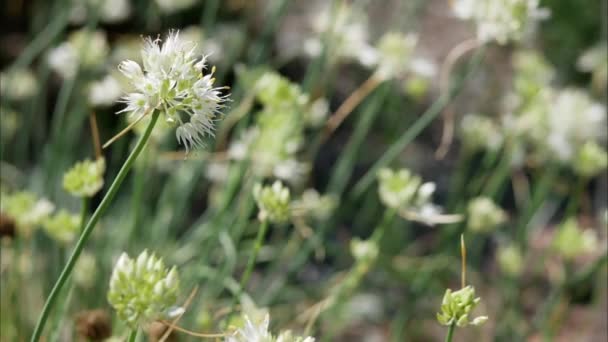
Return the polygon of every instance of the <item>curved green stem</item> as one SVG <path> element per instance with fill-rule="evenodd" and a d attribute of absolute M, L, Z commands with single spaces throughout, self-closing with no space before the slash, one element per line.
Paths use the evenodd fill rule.
<path fill-rule="evenodd" d="M 451 342 L 453 337 L 453 335 L 455 328 L 455 323 L 453 323 L 449 326 L 448 331 L 445 340 L 445 342 Z"/>
<path fill-rule="evenodd" d="M 129 334 L 127 341 L 130 342 L 135 342 L 137 339 L 138 334 L 139 330 L 140 329 L 133 329 Z"/>
<path fill-rule="evenodd" d="M 145 146 L 156 123 L 160 112 L 153 112 L 151 121 L 143 135 L 121 168 L 113 182 L 99 205 L 84 228 L 76 245 L 46 301 L 30 341 L 35 342 L 39 341 L 51 310 L 59 294 L 72 272 L 76 262 L 80 255 L 92 231 L 103 214 L 108 208 L 121 185 L 137 158 Z"/>
<path fill-rule="evenodd" d="M 256 239 L 252 253 L 249 258 L 246 268 L 241 278 L 240 283 L 240 288 L 238 294 L 233 302 L 230 312 L 233 313 L 235 305 L 238 300 L 240 300 L 240 296 L 246 286 L 248 282 L 254 267 L 256 259 L 263 242 L 268 226 L 268 221 L 264 220 L 260 222 L 260 227 L 257 234 Z"/>

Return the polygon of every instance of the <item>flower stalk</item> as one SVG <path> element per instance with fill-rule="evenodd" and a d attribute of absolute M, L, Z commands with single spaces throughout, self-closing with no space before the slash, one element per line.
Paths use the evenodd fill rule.
<path fill-rule="evenodd" d="M 44 327 L 52 309 L 62 289 L 70 276 L 77 261 L 89 237 L 97 223 L 103 214 L 108 208 L 119 189 L 126 176 L 132 167 L 135 161 L 145 146 L 161 112 L 153 112 L 151 121 L 144 134 L 139 140 L 131 153 L 121 168 L 100 204 L 92 215 L 84 229 L 71 255 L 51 291 L 47 299 L 30 340 L 32 342 L 36 342 L 40 340 Z"/>

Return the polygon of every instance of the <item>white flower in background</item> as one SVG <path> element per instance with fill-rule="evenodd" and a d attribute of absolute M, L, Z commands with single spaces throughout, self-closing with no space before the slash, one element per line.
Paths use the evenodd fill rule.
<path fill-rule="evenodd" d="M 595 88 L 599 91 L 606 91 L 608 80 L 608 63 L 606 62 L 608 59 L 608 46 L 605 41 L 604 41 L 584 52 L 579 58 L 577 62 L 577 67 L 580 71 L 592 73 L 592 82 Z"/>
<path fill-rule="evenodd" d="M 375 261 L 379 254 L 379 248 L 377 242 L 371 239 L 367 240 L 362 240 L 356 237 L 350 240 L 350 251 L 353 256 L 357 261 L 369 263 Z"/>
<path fill-rule="evenodd" d="M 605 149 L 593 141 L 588 141 L 578 150 L 573 167 L 577 174 L 584 177 L 593 177 L 606 169 L 608 165 L 608 154 Z"/>
<path fill-rule="evenodd" d="M 162 12 L 169 14 L 174 13 L 191 7 L 199 0 L 154 0 Z"/>
<path fill-rule="evenodd" d="M 64 78 L 70 78 L 74 77 L 78 68 L 89 69 L 93 69 L 103 64 L 106 60 L 109 50 L 105 32 L 101 31 L 89 31 L 85 29 L 81 29 L 70 34 L 67 40 L 51 50 L 47 57 L 47 61 L 50 67 Z"/>
<path fill-rule="evenodd" d="M 29 234 L 34 227 L 43 223 L 50 215 L 54 211 L 55 207 L 51 202 L 44 198 L 39 198 L 33 193 L 26 191 L 21 191 L 16 193 L 6 194 L 2 193 L 2 199 L 0 202 L 0 211 L 6 214 L 13 219 L 14 219 L 17 224 L 17 228 L 24 234 Z"/>
<path fill-rule="evenodd" d="M 89 90 L 88 98 L 91 105 L 96 106 L 110 106 L 116 102 L 121 96 L 123 94 L 121 84 L 111 75 L 107 75 L 102 79 L 98 81 L 91 83 Z"/>
<path fill-rule="evenodd" d="M 341 59 L 354 60 L 365 66 L 370 67 L 376 64 L 378 59 L 377 52 L 368 42 L 368 28 L 365 14 L 346 2 L 340 2 L 338 8 L 332 17 L 332 2 L 324 2 L 324 7 L 318 11 L 313 11 L 314 15 L 312 22 L 312 26 L 315 36 L 309 38 L 304 41 L 303 46 L 304 52 L 312 57 L 318 56 L 322 50 L 322 35 L 327 32 L 329 33 L 329 54 L 331 62 L 335 62 Z"/>
<path fill-rule="evenodd" d="M 521 250 L 516 246 L 514 245 L 500 246 L 497 252 L 497 260 L 500 267 L 502 271 L 508 275 L 513 276 L 519 276 L 523 270 L 524 266 L 524 259 L 522 255 Z"/>
<path fill-rule="evenodd" d="M 273 171 L 273 175 L 278 178 L 293 184 L 297 183 L 304 179 L 310 170 L 310 166 L 308 163 L 300 162 L 295 159 L 288 159 L 279 162 L 274 166 Z"/>
<path fill-rule="evenodd" d="M 261 319 L 257 320 L 252 319 L 247 315 L 243 315 L 243 322 L 241 327 L 237 327 L 235 331 L 224 339 L 225 342 L 313 342 L 316 340 L 312 337 L 294 336 L 291 331 L 282 331 L 275 339 L 269 331 L 269 315 L 266 313 Z"/>
<path fill-rule="evenodd" d="M 571 259 L 598 251 L 598 247 L 599 243 L 598 239 L 597 232 L 592 229 L 586 229 L 582 230 L 579 226 L 577 220 L 571 217 L 561 224 L 554 236 L 553 245 L 553 249 L 565 259 Z"/>
<path fill-rule="evenodd" d="M 273 342 L 272 336 L 268 330 L 269 324 L 269 316 L 267 313 L 264 318 L 259 322 L 253 322 L 248 316 L 244 315 L 244 326 L 235 331 L 232 335 L 230 335 L 225 338 L 225 342 Z"/>
<path fill-rule="evenodd" d="M 401 169 L 396 171 L 386 168 L 380 170 L 378 173 L 379 185 L 379 192 L 380 198 L 384 205 L 390 208 L 399 209 L 406 207 L 412 203 L 421 184 L 421 178 L 413 174 L 407 169 Z"/>
<path fill-rule="evenodd" d="M 270 186 L 263 186 L 259 183 L 256 183 L 253 188 L 253 195 L 259 210 L 258 217 L 260 221 L 268 221 L 272 223 L 283 223 L 289 220 L 290 214 L 290 193 L 289 188 L 285 187 L 280 181 L 276 181 Z"/>
<path fill-rule="evenodd" d="M 486 149 L 490 151 L 496 151 L 501 148 L 504 140 L 503 134 L 499 126 L 490 118 L 486 116 L 475 114 L 466 114 L 462 119 L 460 124 L 461 126 L 461 137 L 466 148 L 472 151 L 482 150 Z"/>
<path fill-rule="evenodd" d="M 43 227 L 49 236 L 57 241 L 57 242 L 66 244 L 73 241 L 79 231 L 80 221 L 78 215 L 74 215 L 63 209 L 62 209 L 52 216 L 43 221 Z"/>
<path fill-rule="evenodd" d="M 73 277 L 76 284 L 84 289 L 88 289 L 92 288 L 95 284 L 97 273 L 97 264 L 95 256 L 92 253 L 84 251 L 78 259 L 74 267 Z"/>
<path fill-rule="evenodd" d="M 100 191 L 104 183 L 103 175 L 104 176 L 106 166 L 104 158 L 100 158 L 94 161 L 88 159 L 78 162 L 64 174 L 63 181 L 63 186 L 65 190 L 74 196 L 79 197 L 93 197 L 96 193 Z"/>
<path fill-rule="evenodd" d="M 550 151 L 561 161 L 569 161 L 573 158 L 578 147 L 583 145 L 587 141 L 604 139 L 606 136 L 606 107 L 600 103 L 593 101 L 588 94 L 581 90 L 575 89 L 567 89 L 559 91 L 549 107 L 547 121 L 547 131 L 546 144 Z"/>
<path fill-rule="evenodd" d="M 475 21 L 477 31 L 477 38 L 484 42 L 495 41 L 500 44 L 505 44 L 513 40 L 520 40 L 526 33 L 532 29 L 535 22 L 548 16 L 548 10 L 539 8 L 539 0 L 455 0 L 453 3 L 453 9 L 456 16 L 462 19 Z"/>
<path fill-rule="evenodd" d="M 382 203 L 389 208 L 396 210 L 401 216 L 409 220 L 419 222 L 428 225 L 442 224 L 458 222 L 462 219 L 460 215 L 450 215 L 442 214 L 442 208 L 432 203 L 432 196 L 435 192 L 436 186 L 434 182 L 427 182 L 423 183 L 420 177 L 405 169 L 394 171 L 385 167 L 378 172 L 379 186 L 378 191 Z"/>
<path fill-rule="evenodd" d="M 492 201 L 492 199 L 485 197 L 476 197 L 469 202 L 467 209 L 468 219 L 467 228 L 475 232 L 490 232 L 507 220 L 507 216 L 506 212 Z"/>
<path fill-rule="evenodd" d="M 377 45 L 378 60 L 377 73 L 383 79 L 388 79 L 398 77 L 404 74 L 408 69 L 411 57 L 412 54 L 417 42 L 417 36 L 413 34 L 406 34 L 395 32 L 388 32 L 383 35 Z"/>
<path fill-rule="evenodd" d="M 203 139 L 206 135 L 213 136 L 216 122 L 218 120 L 227 97 L 220 94 L 222 88 L 214 87 L 213 69 L 206 76 L 202 73 L 206 66 L 206 58 L 195 54 L 196 47 L 194 43 L 180 39 L 178 31 L 171 31 L 162 45 L 159 39 L 153 40 L 147 37 L 142 52 L 143 68 L 136 62 L 129 60 L 124 61 L 119 65 L 119 69 L 130 81 L 135 91 L 124 96 L 122 101 L 128 105 L 120 112 L 126 112 L 137 117 L 150 114 L 152 110 L 160 110 L 167 122 L 177 123 L 176 136 L 179 143 L 185 145 L 186 150 L 204 145 Z"/>
<path fill-rule="evenodd" d="M 2 72 L 0 75 L 0 93 L 8 99 L 19 101 L 33 96 L 38 91 L 38 83 L 32 71 L 24 68 L 18 68 L 9 72 Z"/>
<path fill-rule="evenodd" d="M 320 220 L 326 220 L 332 213 L 337 205 L 337 199 L 332 195 L 321 195 L 314 189 L 307 189 L 302 193 L 301 197 L 293 202 L 292 207 L 294 215 L 310 217 Z"/>
<path fill-rule="evenodd" d="M 309 107 L 305 112 L 305 120 L 307 125 L 314 128 L 319 127 L 325 123 L 327 118 L 329 114 L 329 103 L 326 98 L 320 97 L 311 103 Z"/>
<path fill-rule="evenodd" d="M 131 13 L 131 8 L 129 0 L 71 0 L 70 18 L 70 22 L 76 24 L 80 24 L 84 23 L 91 12 L 95 13 L 103 23 L 117 23 L 123 21 L 128 18 Z"/>

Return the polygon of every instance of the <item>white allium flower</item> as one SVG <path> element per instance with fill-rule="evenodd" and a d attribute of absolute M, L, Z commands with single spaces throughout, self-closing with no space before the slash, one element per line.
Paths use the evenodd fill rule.
<path fill-rule="evenodd" d="M 43 221 L 43 226 L 48 235 L 55 240 L 60 243 L 66 244 L 72 242 L 77 235 L 80 225 L 80 220 L 79 216 L 70 213 L 63 208 L 52 216 Z"/>
<path fill-rule="evenodd" d="M 49 52 L 47 57 L 47 61 L 51 69 L 52 69 L 63 77 L 66 78 L 72 78 L 75 74 L 77 70 L 78 64 L 78 57 L 76 51 L 69 43 L 65 42 L 54 48 Z"/>
<path fill-rule="evenodd" d="M 593 101 L 588 94 L 581 90 L 573 89 L 566 89 L 559 92 L 549 108 L 547 120 L 548 135 L 546 137 L 546 142 L 550 151 L 560 160 L 565 161 L 572 160 L 577 150 L 578 146 L 582 146 L 587 141 L 604 139 L 606 136 L 606 108 L 603 104 Z"/>
<path fill-rule="evenodd" d="M 86 289 L 90 289 L 95 283 L 96 278 L 97 274 L 97 263 L 95 257 L 92 253 L 88 252 L 83 252 L 75 264 L 74 269 L 73 275 L 75 283 L 79 286 Z"/>
<path fill-rule="evenodd" d="M 132 328 L 136 328 L 140 325 L 162 317 L 167 317 L 174 309 L 179 288 L 179 277 L 175 267 L 168 269 L 164 264 L 163 260 L 145 250 L 135 259 L 131 259 L 126 253 L 122 253 L 115 265 L 110 281 L 109 290 L 107 296 L 109 302 L 116 311 L 119 317 Z"/>
<path fill-rule="evenodd" d="M 413 34 L 404 34 L 396 32 L 390 32 L 383 35 L 379 42 L 377 47 L 378 57 L 378 64 L 377 71 L 379 76 L 384 79 L 388 79 L 399 76 L 407 71 L 410 59 L 417 42 L 417 36 Z"/>
<path fill-rule="evenodd" d="M 313 127 L 319 127 L 325 123 L 326 119 L 329 114 L 329 103 L 326 98 L 320 97 L 314 101 L 310 104 L 310 108 L 304 113 L 306 122 L 308 126 Z"/>
<path fill-rule="evenodd" d="M 289 188 L 285 187 L 280 181 L 276 181 L 270 186 L 263 186 L 259 183 L 256 183 L 253 188 L 253 195 L 259 209 L 258 218 L 262 221 L 269 221 L 273 223 L 282 223 L 288 221 L 290 214 L 290 193 Z"/>
<path fill-rule="evenodd" d="M 459 18 L 474 21 L 477 27 L 477 38 L 484 42 L 495 41 L 502 45 L 512 40 L 520 40 L 531 27 L 535 21 L 548 17 L 548 12 L 544 9 L 539 9 L 539 0 L 455 0 L 453 3 L 454 12 Z"/>
<path fill-rule="evenodd" d="M 95 68 L 101 65 L 105 62 L 109 49 L 105 32 L 99 30 L 91 32 L 86 29 L 81 29 L 70 34 L 67 40 L 50 51 L 47 57 L 47 61 L 50 67 L 64 78 L 73 78 L 78 68 L 91 69 Z"/>
<path fill-rule="evenodd" d="M 214 87 L 213 68 L 209 74 L 203 75 L 202 70 L 206 68 L 206 57 L 195 54 L 196 47 L 194 43 L 180 39 L 178 31 L 171 31 L 163 43 L 158 39 L 146 38 L 142 52 L 143 68 L 137 63 L 131 60 L 124 61 L 119 65 L 119 69 L 130 81 L 135 90 L 123 97 L 122 101 L 128 105 L 120 112 L 127 112 L 137 117 L 148 114 L 153 110 L 161 110 L 167 122 L 177 123 L 176 136 L 179 143 L 185 145 L 187 151 L 192 148 L 202 146 L 204 135 L 213 136 L 214 127 L 227 98 L 219 93 L 222 88 Z"/>
<path fill-rule="evenodd" d="M 24 68 L 18 68 L 9 73 L 5 72 L 0 73 L 0 93 L 10 99 L 15 100 L 22 100 L 31 97 L 37 90 L 38 83 L 32 71 Z"/>
<path fill-rule="evenodd" d="M 330 32 L 330 57 L 333 62 L 337 61 L 341 59 L 354 60 L 365 66 L 372 66 L 376 64 L 378 60 L 377 50 L 368 43 L 368 26 L 365 14 L 346 2 L 341 2 L 335 14 L 333 14 L 332 3 L 327 1 L 321 11 L 314 11 L 314 16 L 312 22 L 312 26 L 315 36 L 307 39 L 303 44 L 303 48 L 305 53 L 313 57 L 317 56 L 321 53 L 322 49 L 321 35 L 326 32 Z"/>
<path fill-rule="evenodd" d="M 198 0 L 154 0 L 162 12 L 169 14 L 188 8 L 193 6 Z"/>
<path fill-rule="evenodd" d="M 282 180 L 292 183 L 298 183 L 303 180 L 306 175 L 310 170 L 310 166 L 308 163 L 300 162 L 293 158 L 285 160 L 279 162 L 274 166 L 273 171 L 274 176 Z"/>
<path fill-rule="evenodd" d="M 337 205 L 337 199 L 332 195 L 320 195 L 316 189 L 306 189 L 298 200 L 294 201 L 292 207 L 295 215 L 315 218 L 318 220 L 326 220 L 332 213 Z"/>
<path fill-rule="evenodd" d="M 291 331 L 282 331 L 275 339 L 269 331 L 269 315 L 266 313 L 262 319 L 258 321 L 251 319 L 248 315 L 244 315 L 243 318 L 244 322 L 242 327 L 238 328 L 235 332 L 228 336 L 223 340 L 226 342 L 313 342 L 316 340 L 312 337 L 294 336 Z"/>
<path fill-rule="evenodd" d="M 116 102 L 122 95 L 122 91 L 120 83 L 111 75 L 108 75 L 99 81 L 94 82 L 90 85 L 88 97 L 90 104 L 94 106 L 109 106 Z"/>

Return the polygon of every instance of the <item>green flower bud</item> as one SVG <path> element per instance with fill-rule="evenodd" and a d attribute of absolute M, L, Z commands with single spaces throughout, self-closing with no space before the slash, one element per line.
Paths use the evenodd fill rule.
<path fill-rule="evenodd" d="M 588 141 L 579 149 L 573 166 L 576 173 L 584 177 L 593 177 L 604 170 L 605 170 L 608 165 L 608 155 L 606 150 L 593 141 Z"/>
<path fill-rule="evenodd" d="M 516 276 L 520 275 L 523 269 L 524 263 L 523 257 L 521 253 L 520 249 L 513 245 L 503 247 L 499 248 L 497 254 L 497 260 L 500 267 L 502 271 L 508 275 L 512 276 Z"/>
<path fill-rule="evenodd" d="M 506 213 L 489 198 L 485 197 L 478 197 L 473 199 L 469 202 L 467 211 L 468 213 L 468 229 L 475 232 L 491 232 L 498 226 L 506 221 L 507 217 Z"/>
<path fill-rule="evenodd" d="M 386 168 L 381 170 L 378 172 L 379 186 L 379 195 L 383 204 L 390 208 L 397 209 L 403 208 L 413 201 L 421 184 L 421 180 L 420 177 L 413 175 L 408 169 L 402 169 L 395 172 L 395 171 Z"/>
<path fill-rule="evenodd" d="M 453 292 L 449 289 L 447 289 L 443 298 L 441 306 L 441 312 L 437 314 L 437 319 L 440 324 L 448 326 L 454 323 L 459 327 L 463 327 L 470 324 L 473 325 L 478 325 L 482 324 L 487 320 L 487 316 L 480 316 L 475 318 L 471 321 L 469 318 L 472 310 L 477 306 L 481 299 L 479 297 L 475 298 L 475 289 L 469 285 L 457 291 Z"/>
<path fill-rule="evenodd" d="M 78 215 L 74 215 L 63 209 L 62 209 L 50 217 L 43 222 L 43 227 L 47 234 L 58 242 L 66 244 L 74 240 L 79 230 L 80 222 Z"/>
<path fill-rule="evenodd" d="M 86 289 L 90 289 L 95 283 L 96 278 L 97 274 L 97 265 L 96 260 L 94 255 L 88 252 L 83 252 L 80 257 L 75 264 L 73 273 L 74 281 L 79 287 Z"/>
<path fill-rule="evenodd" d="M 77 163 L 69 170 L 64 174 L 63 183 L 64 190 L 77 197 L 93 197 L 102 187 L 104 182 L 103 177 L 105 170 L 105 159 L 101 158 L 95 161 L 87 160 L 89 159 Z"/>
<path fill-rule="evenodd" d="M 554 250 L 558 253 L 565 259 L 573 259 L 578 256 L 592 252 L 596 250 L 598 244 L 598 240 L 596 232 L 590 229 L 581 230 L 576 220 L 572 218 L 567 220 L 561 225 L 554 238 L 553 245 Z"/>
<path fill-rule="evenodd" d="M 406 35 L 396 32 L 388 32 L 381 37 L 377 47 L 379 56 L 378 67 L 378 75 L 384 79 L 388 79 L 399 76 L 406 72 L 409 65 L 409 61 L 417 42 L 417 38 L 414 34 Z"/>
<path fill-rule="evenodd" d="M 473 152 L 474 151 L 482 150 L 497 151 L 503 144 L 504 138 L 499 126 L 489 117 L 477 114 L 466 114 L 461 121 L 461 126 L 460 131 L 462 140 L 465 148 Z"/>
<path fill-rule="evenodd" d="M 153 254 L 149 255 L 145 249 L 134 261 L 125 252 L 119 258 L 113 271 L 110 282 L 110 287 L 107 297 L 110 304 L 116 310 L 119 317 L 133 329 L 144 323 L 169 315 L 172 308 L 176 303 L 179 285 L 179 278 L 175 267 L 169 269 L 165 267 L 162 259 L 158 258 Z"/>
<path fill-rule="evenodd" d="M 358 238 L 353 238 L 350 242 L 350 247 L 351 253 L 356 260 L 363 262 L 373 262 L 377 257 L 379 253 L 379 249 L 377 243 L 371 240 L 362 240 Z"/>
<path fill-rule="evenodd" d="M 300 89 L 299 85 L 291 82 L 286 78 L 274 72 L 267 72 L 258 79 L 255 86 L 257 90 L 257 99 L 265 106 L 276 108 L 285 107 L 302 106 L 308 102 L 308 96 Z"/>
<path fill-rule="evenodd" d="M 253 195 L 259 209 L 258 218 L 262 221 L 268 221 L 272 223 L 283 223 L 288 221 L 290 216 L 290 193 L 288 188 L 284 186 L 280 181 L 276 181 L 272 186 L 263 186 L 259 183 L 256 184 L 253 189 Z"/>

